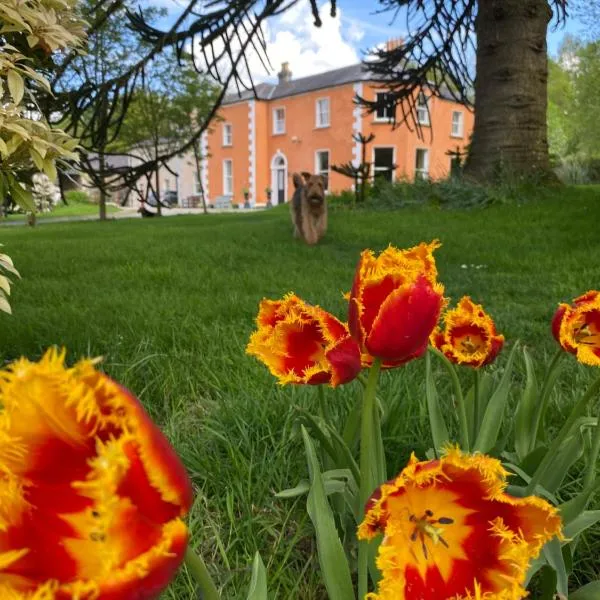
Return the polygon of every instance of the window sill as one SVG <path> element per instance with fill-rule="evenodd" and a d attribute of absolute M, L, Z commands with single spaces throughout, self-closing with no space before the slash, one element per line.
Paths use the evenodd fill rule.
<path fill-rule="evenodd" d="M 383 118 L 385 119 L 379 118 L 375 118 L 377 119 L 373 119 L 372 122 L 374 124 L 385 124 L 392 125 L 394 122 L 394 120 L 390 118 Z"/>
<path fill-rule="evenodd" d="M 329 124 L 325 124 L 327 125 L 317 125 L 316 124 L 315 129 L 326 129 L 330 127 L 331 125 Z"/>
<path fill-rule="evenodd" d="M 284 131 L 282 132 L 274 132 L 273 131 L 272 136 L 282 136 L 286 134 L 286 132 Z"/>
<path fill-rule="evenodd" d="M 450 137 L 454 139 L 464 139 L 464 135 L 459 135 L 451 134 L 451 136 Z"/>
<path fill-rule="evenodd" d="M 233 147 L 233 146 L 232 142 L 231 144 L 222 144 L 222 147 L 225 148 L 229 148 Z"/>

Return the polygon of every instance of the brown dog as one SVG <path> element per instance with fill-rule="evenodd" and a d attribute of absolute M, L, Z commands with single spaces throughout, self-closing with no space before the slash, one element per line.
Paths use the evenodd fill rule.
<path fill-rule="evenodd" d="M 302 172 L 302 174 L 294 173 L 292 177 L 295 189 L 290 207 L 292 220 L 294 227 L 294 237 L 299 237 L 310 245 L 314 245 L 325 235 L 327 227 L 327 205 L 325 197 L 325 190 L 326 182 L 323 176 Z"/>

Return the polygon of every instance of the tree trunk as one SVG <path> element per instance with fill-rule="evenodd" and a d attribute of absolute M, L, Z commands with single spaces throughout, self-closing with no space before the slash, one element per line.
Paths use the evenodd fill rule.
<path fill-rule="evenodd" d="M 196 170 L 197 175 L 201 194 L 201 198 L 203 209 L 204 214 L 208 214 L 204 190 L 202 182 L 201 174 L 200 157 L 200 152 L 196 142 L 193 146 L 195 160 Z"/>
<path fill-rule="evenodd" d="M 477 74 L 475 84 L 475 123 L 470 152 L 465 171 L 466 175 L 482 180 L 498 174 L 510 176 L 535 175 L 550 176 L 550 170 L 547 135 L 547 93 L 548 63 L 546 38 L 548 25 L 552 17 L 552 10 L 547 0 L 479 0 L 475 28 L 477 40 Z"/>
<path fill-rule="evenodd" d="M 157 213 L 158 217 L 162 215 L 162 208 L 160 198 L 160 164 L 156 162 L 155 181 L 156 195 Z M 156 161 L 158 154 L 158 145 L 155 145 L 155 153 L 154 160 Z"/>
<path fill-rule="evenodd" d="M 99 217 L 102 222 L 107 219 L 106 200 L 107 196 L 105 188 L 105 182 L 103 173 L 105 169 L 105 151 L 104 147 L 100 147 L 98 151 L 99 168 L 101 184 L 100 186 L 99 207 Z"/>

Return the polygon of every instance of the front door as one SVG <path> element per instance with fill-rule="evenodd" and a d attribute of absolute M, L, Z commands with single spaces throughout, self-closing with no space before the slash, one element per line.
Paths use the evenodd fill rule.
<path fill-rule="evenodd" d="M 276 184 L 277 204 L 283 204 L 285 201 L 285 191 L 286 173 L 286 169 L 281 167 L 276 169 Z"/>

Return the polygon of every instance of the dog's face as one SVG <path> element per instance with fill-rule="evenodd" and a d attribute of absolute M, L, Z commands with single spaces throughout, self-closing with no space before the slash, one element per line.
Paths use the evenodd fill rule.
<path fill-rule="evenodd" d="M 320 175 L 314 175 L 307 172 L 303 172 L 302 175 L 304 179 L 305 192 L 307 200 L 311 206 L 318 206 L 324 203 L 326 182 L 324 177 Z"/>

